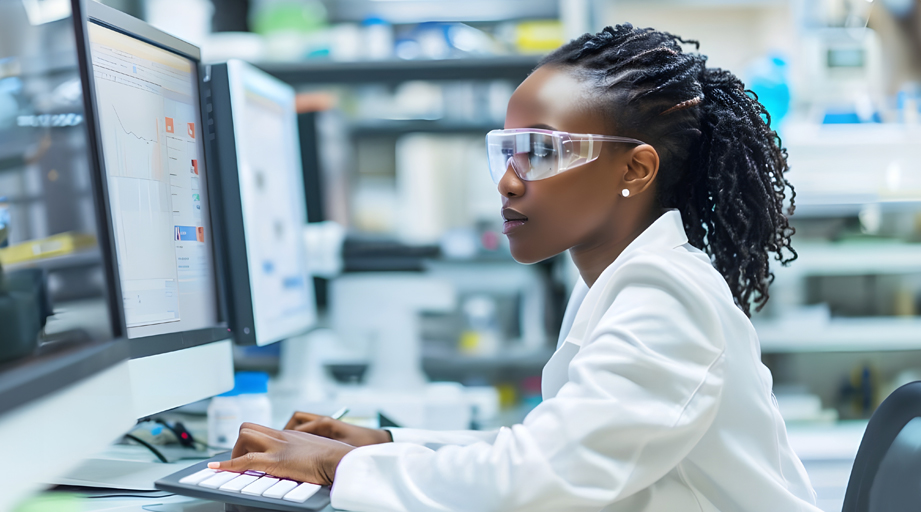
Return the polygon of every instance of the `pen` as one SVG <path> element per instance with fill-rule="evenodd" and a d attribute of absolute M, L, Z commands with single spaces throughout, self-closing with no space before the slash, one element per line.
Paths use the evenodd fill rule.
<path fill-rule="evenodd" d="M 349 408 L 346 406 L 339 410 L 335 413 L 330 416 L 331 418 L 335 420 L 339 420 L 343 417 L 349 412 Z"/>

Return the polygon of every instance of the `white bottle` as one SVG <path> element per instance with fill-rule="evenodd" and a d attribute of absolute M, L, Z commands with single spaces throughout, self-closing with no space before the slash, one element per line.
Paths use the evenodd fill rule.
<path fill-rule="evenodd" d="M 271 427 L 272 413 L 271 404 L 268 397 L 268 374 L 263 372 L 238 372 L 235 377 L 235 390 L 238 394 L 235 398 L 241 414 L 241 422 L 248 422 Z"/>
<path fill-rule="evenodd" d="M 236 442 L 239 432 L 239 428 L 242 422 L 242 408 L 238 405 L 235 390 L 212 398 L 207 410 L 208 424 L 208 446 L 231 449 Z"/>

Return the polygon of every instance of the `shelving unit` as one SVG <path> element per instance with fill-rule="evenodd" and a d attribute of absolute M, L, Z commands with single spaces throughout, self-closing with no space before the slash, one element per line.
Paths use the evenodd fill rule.
<path fill-rule="evenodd" d="M 921 319 L 914 317 L 903 318 L 891 317 L 875 317 L 871 318 L 835 318 L 828 322 L 818 323 L 771 321 L 754 323 L 759 337 L 763 353 L 854 352 L 921 350 Z"/>
<path fill-rule="evenodd" d="M 798 258 L 790 266 L 774 269 L 778 279 L 787 280 L 801 277 L 805 275 L 850 275 L 873 274 L 895 274 L 921 272 L 921 244 L 905 243 L 895 241 L 824 243 L 797 243 L 794 238 L 794 246 L 798 253 Z"/>
<path fill-rule="evenodd" d="M 833 216 L 856 215 L 866 204 L 876 204 L 885 209 L 921 209 L 921 132 L 920 126 L 884 124 L 824 125 L 793 123 L 782 128 L 783 141 L 789 152 L 791 171 L 788 177 L 797 190 L 797 217 Z"/>
<path fill-rule="evenodd" d="M 256 64 L 263 70 L 295 86 L 314 84 L 328 84 L 397 83 L 416 80 L 481 80 L 506 79 L 518 82 L 523 81 L 539 62 L 539 56 L 522 55 L 473 58 L 433 60 L 407 60 L 347 62 L 323 61 L 319 60 L 292 63 L 274 62 L 267 62 Z"/>
<path fill-rule="evenodd" d="M 357 137 L 380 136 L 397 136 L 410 133 L 422 132 L 431 133 L 480 134 L 484 134 L 491 130 L 502 128 L 501 123 L 466 122 L 431 120 L 375 120 L 356 123 L 351 126 L 351 134 Z"/>
<path fill-rule="evenodd" d="M 772 286 L 772 300 L 782 300 L 785 304 L 777 310 L 772 318 L 755 318 L 754 323 L 764 353 L 851 352 L 921 350 L 921 318 L 888 316 L 857 318 L 824 318 L 820 315 L 802 319 L 801 312 L 791 308 L 789 303 L 804 300 L 804 280 L 811 276 L 843 276 L 921 274 L 921 244 L 885 241 L 880 242 L 811 243 L 793 244 L 800 256 L 789 267 L 775 268 L 776 279 Z"/>
<path fill-rule="evenodd" d="M 102 264 L 102 257 L 101 252 L 97 249 L 85 250 L 61 256 L 27 261 L 6 265 L 3 267 L 5 271 L 10 272 L 21 269 L 30 268 L 40 268 L 47 271 L 96 266 Z"/>

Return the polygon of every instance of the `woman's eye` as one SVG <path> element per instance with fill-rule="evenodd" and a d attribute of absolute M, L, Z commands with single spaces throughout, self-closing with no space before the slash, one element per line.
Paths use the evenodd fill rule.
<path fill-rule="evenodd" d="M 546 157 L 551 155 L 554 151 L 552 147 L 541 143 L 537 143 L 532 145 L 532 153 L 536 156 L 542 158 Z"/>

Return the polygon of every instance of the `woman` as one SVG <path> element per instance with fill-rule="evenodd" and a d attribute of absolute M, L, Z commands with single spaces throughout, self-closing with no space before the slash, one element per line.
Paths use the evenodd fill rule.
<path fill-rule="evenodd" d="M 514 259 L 530 264 L 569 250 L 582 278 L 569 301 L 559 347 L 543 371 L 543 400 L 521 424 L 491 432 L 437 432 L 397 429 L 390 432 L 359 428 L 319 416 L 297 413 L 283 432 L 246 424 L 229 462 L 219 464 L 221 469 L 253 469 L 300 480 L 332 485 L 332 506 L 350 510 L 705 511 L 815 511 L 814 494 L 802 465 L 789 446 L 784 425 L 772 396 L 771 374 L 761 363 L 759 343 L 747 314 L 768 301 L 769 257 L 788 263 L 792 231 L 784 214 L 786 156 L 763 108 L 729 71 L 705 68 L 706 56 L 682 52 L 682 38 L 626 24 L 583 36 L 550 54 L 515 92 L 507 109 L 506 130 L 491 132 L 487 139 L 491 170 L 503 199 L 505 227 Z"/>

